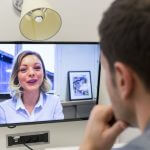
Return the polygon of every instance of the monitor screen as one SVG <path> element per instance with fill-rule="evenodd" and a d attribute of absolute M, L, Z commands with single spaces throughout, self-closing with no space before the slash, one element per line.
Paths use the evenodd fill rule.
<path fill-rule="evenodd" d="M 51 122 L 72 120 L 87 119 L 89 116 L 91 110 L 98 102 L 99 91 L 100 71 L 100 47 L 99 43 L 95 42 L 25 42 L 1 42 L 0 45 L 0 126 L 18 125 Z"/>

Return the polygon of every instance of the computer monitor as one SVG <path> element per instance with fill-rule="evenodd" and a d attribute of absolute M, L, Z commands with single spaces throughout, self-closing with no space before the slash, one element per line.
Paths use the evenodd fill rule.
<path fill-rule="evenodd" d="M 88 118 L 91 110 L 98 102 L 99 93 L 100 71 L 100 47 L 99 43 L 95 42 L 24 42 L 22 41 L 18 42 L 15 41 L 11 42 L 0 42 L 0 116 L 0 126 L 13 126 L 31 124 L 49 123 L 67 121 L 84 120 Z M 12 70 L 16 57 L 21 53 L 26 51 L 30 51 L 38 53 L 41 57 L 43 61 L 45 66 L 46 78 L 49 82 L 51 88 L 45 93 L 50 97 L 54 97 L 60 100 L 60 109 L 62 109 L 63 117 L 50 119 L 44 117 L 45 116 L 49 116 L 48 112 L 45 111 L 43 116 L 41 114 L 39 119 L 32 119 L 34 118 L 25 120 L 23 119 L 15 119 L 20 115 L 27 115 L 21 111 L 26 110 L 26 106 L 23 110 L 20 105 L 24 105 L 23 96 L 22 98 L 23 88 L 20 95 L 21 96 L 16 98 L 13 93 L 10 87 L 10 78 L 13 70 Z M 37 82 L 33 79 L 29 84 L 31 86 Z M 38 113 L 43 110 L 40 108 L 35 114 L 38 118 Z M 50 110 L 50 106 L 47 105 L 46 109 Z M 18 99 L 20 100 L 20 104 L 18 109 Z M 32 112 L 28 114 L 30 118 L 32 113 Z M 3 116 L 7 111 L 7 115 Z M 37 111 L 34 108 L 33 111 Z M 17 75 L 19 72 L 17 70 Z M 44 104 L 42 106 L 44 109 Z M 44 103 L 44 101 L 41 102 Z"/>

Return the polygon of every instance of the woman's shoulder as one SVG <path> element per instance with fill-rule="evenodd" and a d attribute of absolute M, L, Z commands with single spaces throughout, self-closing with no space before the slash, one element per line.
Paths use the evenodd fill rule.
<path fill-rule="evenodd" d="M 59 96 L 52 93 L 45 93 L 45 96 L 48 98 L 58 99 L 59 100 L 60 99 Z"/>
<path fill-rule="evenodd" d="M 60 99 L 59 96 L 49 93 L 43 93 L 43 101 L 48 105 L 58 105 L 56 104 L 60 103 Z"/>
<path fill-rule="evenodd" d="M 0 106 L 4 106 L 2 107 L 7 106 L 8 106 L 13 103 L 13 98 L 9 98 L 11 99 L 7 99 L 0 102 Z"/>
<path fill-rule="evenodd" d="M 60 100 L 60 97 L 59 96 L 52 93 L 43 93 L 43 96 L 47 99 L 51 99 Z"/>

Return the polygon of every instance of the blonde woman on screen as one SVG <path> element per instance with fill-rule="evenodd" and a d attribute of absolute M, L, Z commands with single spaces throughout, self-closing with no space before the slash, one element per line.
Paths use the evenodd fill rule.
<path fill-rule="evenodd" d="M 12 92 L 13 97 L 12 98 L 1 103 L 0 104 L 0 124 L 11 123 L 30 122 L 39 121 L 56 120 L 65 118 L 64 117 L 63 110 L 60 101 L 59 97 L 56 96 L 48 93 L 50 89 L 50 84 L 46 76 L 45 66 L 41 57 L 38 53 L 30 51 L 23 51 L 16 57 L 12 71 L 12 72 L 10 80 L 10 87 Z"/>

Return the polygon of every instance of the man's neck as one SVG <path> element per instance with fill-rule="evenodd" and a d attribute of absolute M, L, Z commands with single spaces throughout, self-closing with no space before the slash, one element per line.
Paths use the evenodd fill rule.
<path fill-rule="evenodd" d="M 141 96 L 141 99 L 137 101 L 136 106 L 136 116 L 138 125 L 142 132 L 143 132 L 147 125 L 150 120 L 150 96 L 149 94 L 145 94 L 144 96 L 143 94 L 143 99 Z"/>

